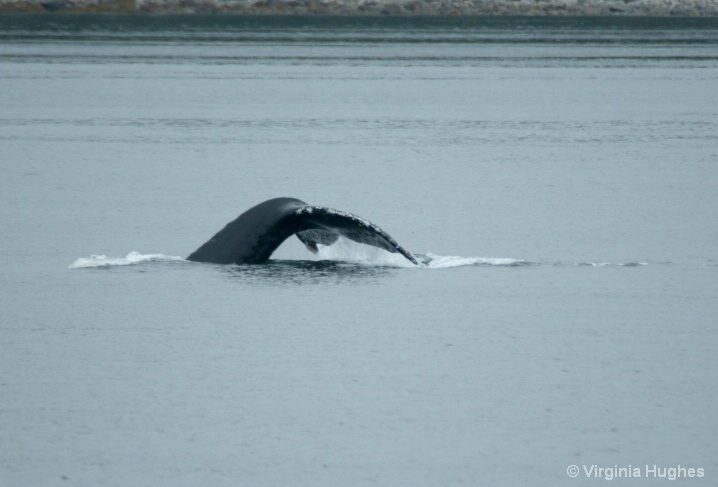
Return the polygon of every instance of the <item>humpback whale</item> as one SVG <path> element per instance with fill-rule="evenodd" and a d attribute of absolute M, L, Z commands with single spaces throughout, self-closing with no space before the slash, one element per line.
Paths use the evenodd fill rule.
<path fill-rule="evenodd" d="M 320 206 L 312 206 L 298 199 L 282 197 L 269 200 L 254 206 L 229 223 L 209 240 L 191 254 L 187 259 L 191 261 L 225 264 L 251 264 L 266 262 L 275 250 L 290 236 L 296 234 L 310 251 L 317 253 L 319 244 L 330 246 L 341 236 L 357 242 L 377 247 L 393 253 L 399 253 L 414 264 L 419 265 L 415 257 L 396 242 L 391 236 L 369 221 L 350 213 Z"/>

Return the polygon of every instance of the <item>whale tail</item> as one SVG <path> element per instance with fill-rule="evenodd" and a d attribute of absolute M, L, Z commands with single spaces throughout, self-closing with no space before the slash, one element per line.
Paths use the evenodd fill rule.
<path fill-rule="evenodd" d="M 309 250 L 316 253 L 318 249 L 318 244 L 331 245 L 341 236 L 357 242 L 381 248 L 393 253 L 399 253 L 418 266 L 416 258 L 401 246 L 389 235 L 371 222 L 350 213 L 319 206 L 311 206 L 300 200 L 292 198 L 276 198 L 264 202 L 248 210 L 226 226 L 187 258 L 192 261 L 228 264 L 260 263 L 266 261 L 285 239 L 294 234 L 302 241 Z"/>

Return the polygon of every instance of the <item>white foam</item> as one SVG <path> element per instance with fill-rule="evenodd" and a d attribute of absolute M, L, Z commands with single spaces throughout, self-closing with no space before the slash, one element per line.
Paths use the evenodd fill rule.
<path fill-rule="evenodd" d="M 482 265 L 493 266 L 512 266 L 527 265 L 526 261 L 509 258 L 472 257 L 448 256 L 444 256 L 427 253 L 423 263 L 427 268 L 445 268 Z"/>
<path fill-rule="evenodd" d="M 529 265 L 526 261 L 508 258 L 444 256 L 430 253 L 415 256 L 419 262 L 418 267 L 398 253 L 392 253 L 376 247 L 361 244 L 341 238 L 336 243 L 330 246 L 318 245 L 317 259 L 345 262 L 360 265 L 405 268 L 423 268 L 436 269 L 469 266 L 514 266 Z M 144 254 L 134 251 L 123 257 L 111 257 L 104 255 L 92 255 L 88 258 L 79 258 L 67 267 L 71 269 L 98 268 L 106 267 L 134 265 L 149 262 L 185 261 L 183 257 L 160 254 Z"/>
<path fill-rule="evenodd" d="M 100 267 L 120 266 L 133 265 L 153 261 L 180 261 L 185 259 L 178 256 L 169 256 L 162 254 L 144 254 L 134 251 L 129 253 L 126 257 L 109 257 L 105 255 L 93 255 L 88 258 L 79 258 L 69 266 L 69 269 L 93 268 Z"/>
<path fill-rule="evenodd" d="M 428 253 L 424 255 L 414 255 L 419 262 L 419 266 L 414 265 L 399 253 L 391 253 L 376 247 L 360 244 L 340 237 L 336 243 L 330 246 L 318 245 L 318 259 L 340 261 L 363 265 L 408 268 L 446 268 L 481 265 L 490 266 L 513 266 L 528 265 L 526 261 L 508 258 L 473 257 L 445 256 Z"/>

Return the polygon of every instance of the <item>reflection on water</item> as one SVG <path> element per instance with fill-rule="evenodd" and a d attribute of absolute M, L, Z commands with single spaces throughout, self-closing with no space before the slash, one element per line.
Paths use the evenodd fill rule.
<path fill-rule="evenodd" d="M 352 263 L 333 261 L 305 261 L 283 260 L 271 260 L 264 264 L 219 266 L 219 271 L 227 278 L 233 280 L 237 279 L 245 283 L 256 284 L 264 286 L 296 284 L 303 285 L 313 284 L 326 285 L 354 283 L 364 283 L 395 275 L 399 269 L 389 267 L 373 266 Z"/>

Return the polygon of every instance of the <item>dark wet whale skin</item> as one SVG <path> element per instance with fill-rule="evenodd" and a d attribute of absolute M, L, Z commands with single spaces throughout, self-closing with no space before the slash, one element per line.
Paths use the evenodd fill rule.
<path fill-rule="evenodd" d="M 342 236 L 354 241 L 378 247 L 393 253 L 399 252 L 410 261 L 418 265 L 416 258 L 379 227 L 364 219 L 350 213 L 319 206 L 311 206 L 300 200 L 293 198 L 276 198 L 261 203 L 241 214 L 190 255 L 187 259 L 191 261 L 225 264 L 252 264 L 266 262 L 275 250 L 288 238 L 295 234 L 313 252 L 317 252 L 317 244 L 330 245 Z"/>

